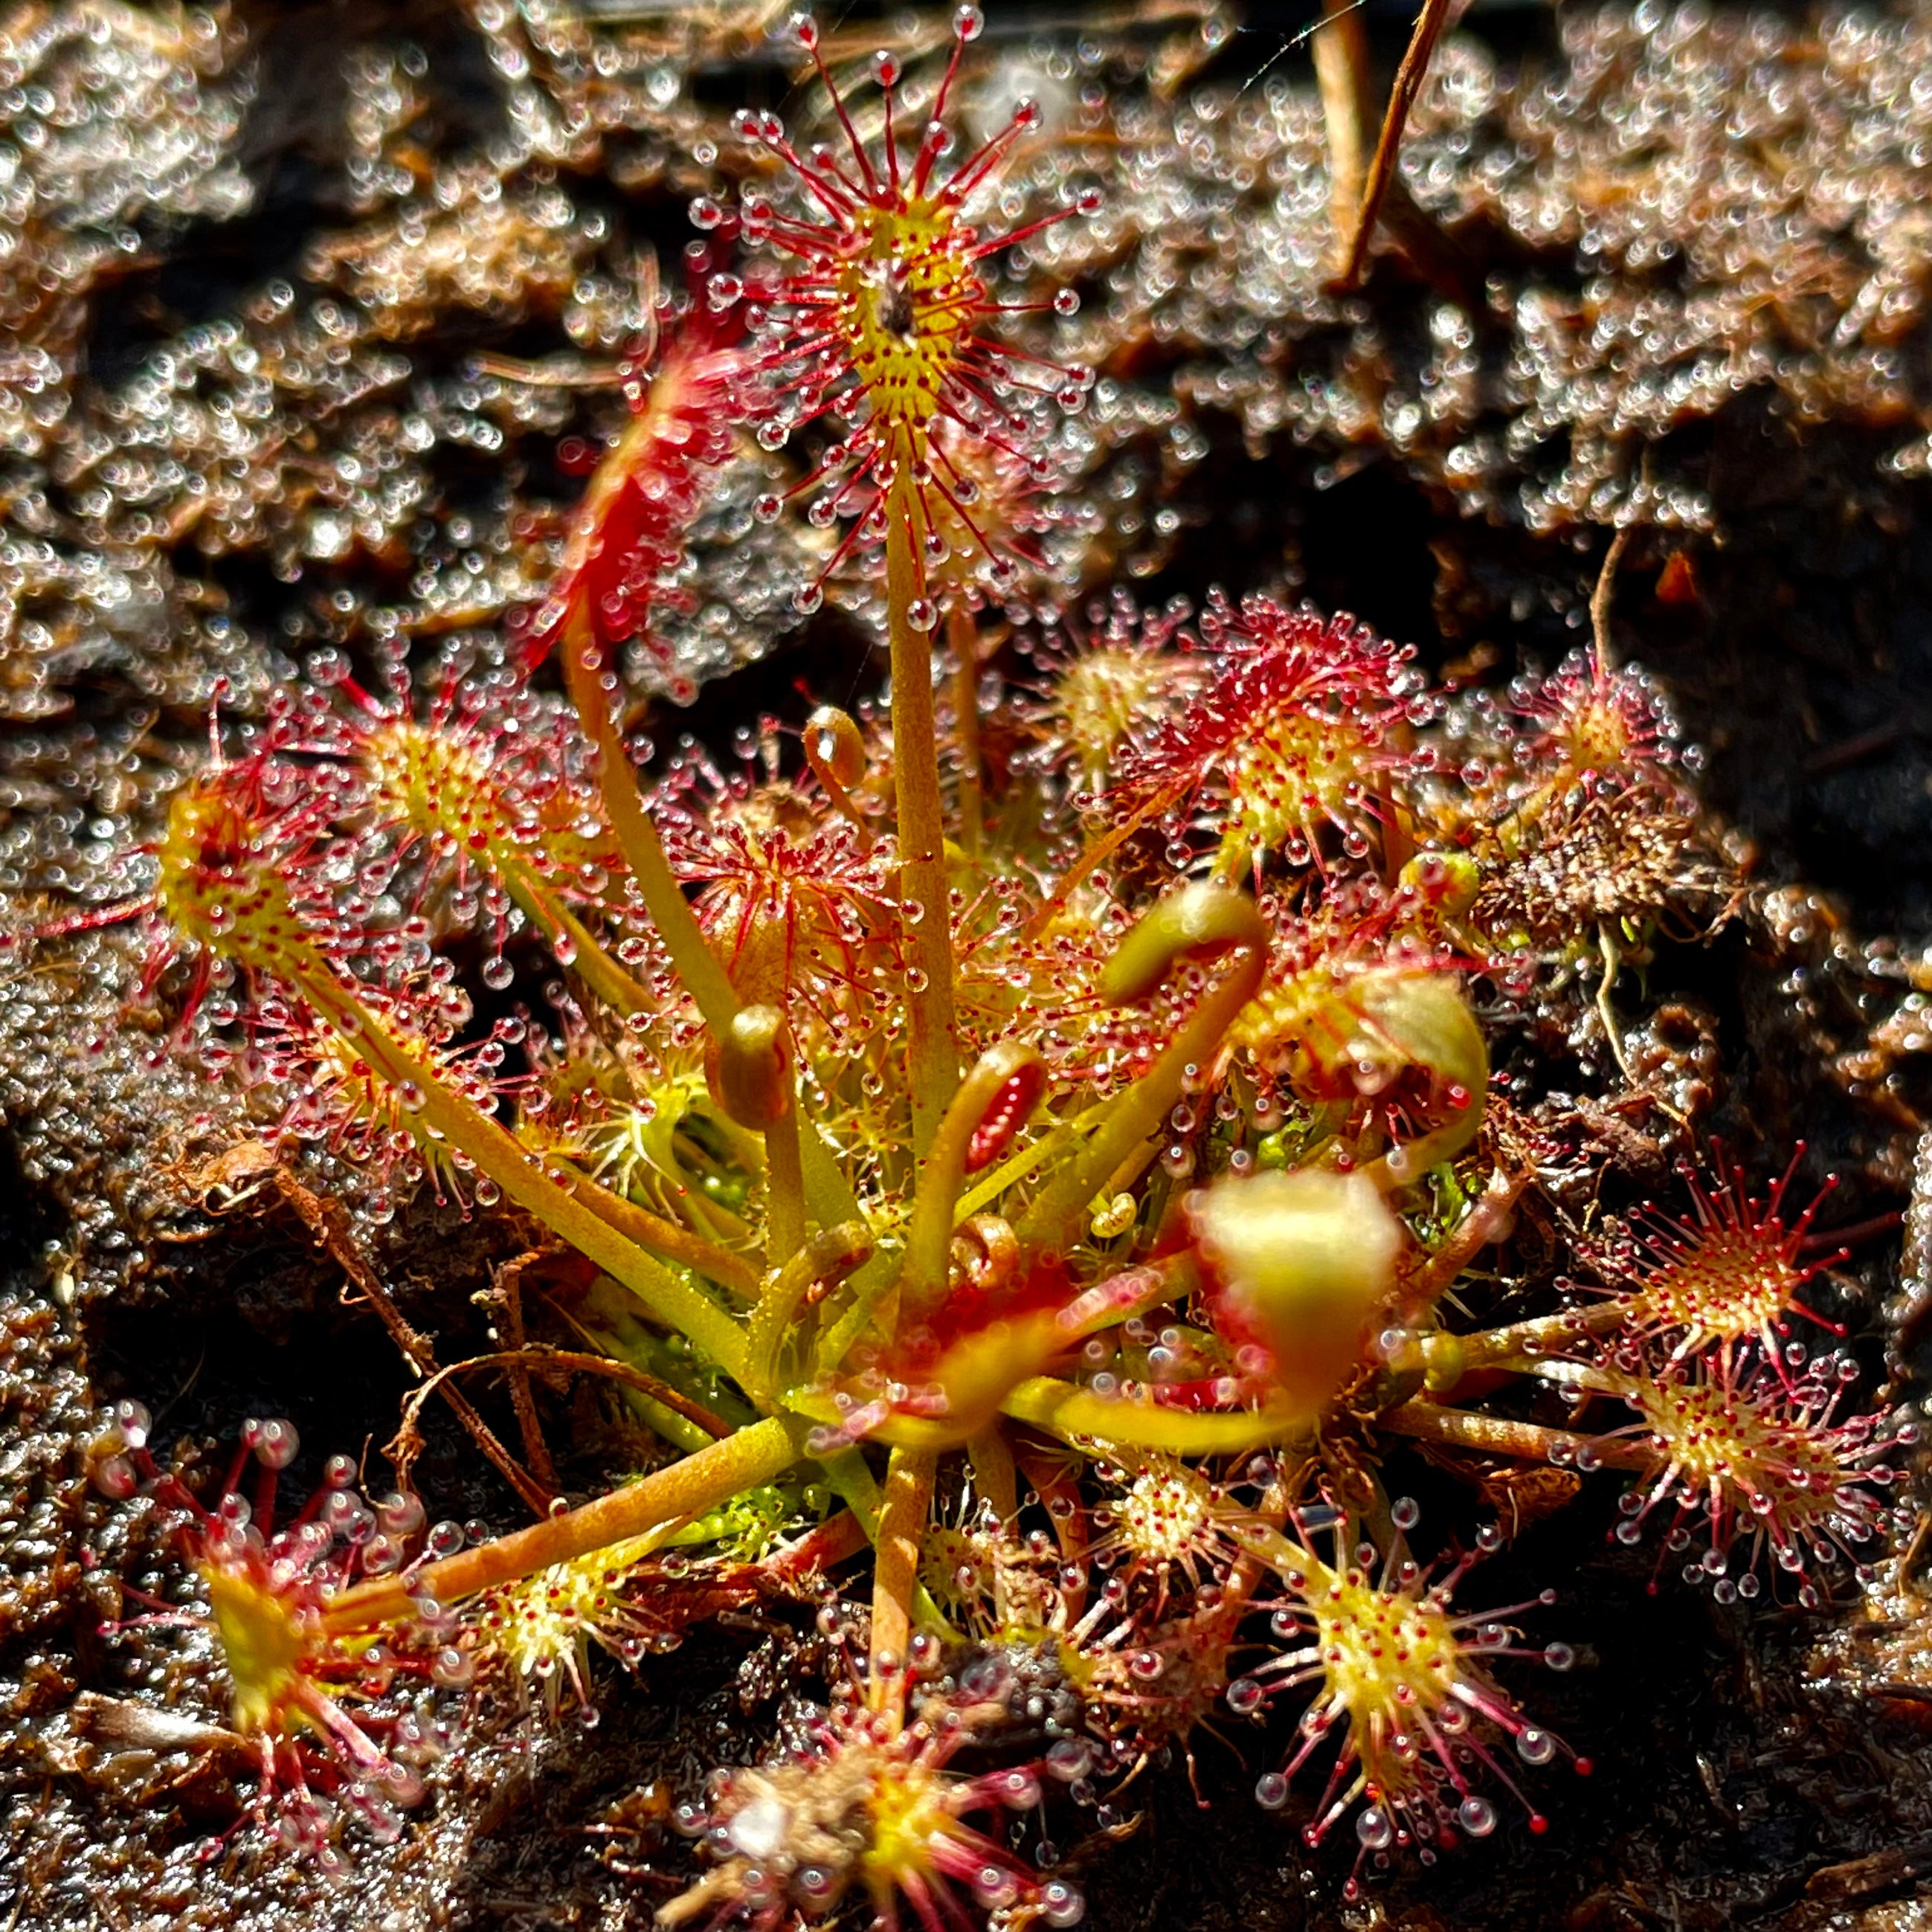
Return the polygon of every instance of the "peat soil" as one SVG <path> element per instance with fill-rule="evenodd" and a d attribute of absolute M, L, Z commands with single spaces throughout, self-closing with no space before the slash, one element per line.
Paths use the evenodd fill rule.
<path fill-rule="evenodd" d="M 161 1410 L 170 1437 L 218 1440 L 244 1414 L 289 1414 L 309 1442 L 298 1477 L 332 1448 L 387 1441 L 407 1384 L 393 1348 L 288 1208 L 214 1220 L 176 1184 L 144 1228 L 147 1264 L 112 1289 L 63 1293 L 63 1258 L 100 1196 L 157 1162 L 186 1102 L 133 1082 L 94 1102 L 83 1148 L 50 1180 L 46 1108 L 0 1153 L 0 1366 L 9 1377 L 0 1460 L 32 1497 L 4 1562 L 16 1586 L 0 1632 L 0 1928 L 34 1932 L 181 1924 L 334 1932 L 643 1928 L 689 1867 L 664 1816 L 708 1767 L 758 1752 L 787 1690 L 820 1668 L 808 1610 L 699 1637 L 629 1681 L 608 1672 L 596 1729 L 511 1723 L 476 1743 L 430 1831 L 363 1857 L 340 1880 L 194 1852 L 235 1816 L 236 1767 L 91 1741 L 75 1702 L 154 1688 L 99 1627 L 140 1608 L 105 1580 L 152 1568 L 151 1527 L 112 1514 L 74 1480 L 80 1449 L 105 1404 L 134 1394 Z M 1539 1713 L 1594 1762 L 1592 1777 L 1542 1776 L 1549 1829 L 1538 1838 L 1512 1805 L 1491 1843 L 1370 1881 L 1344 1904 L 1349 1853 L 1300 1844 L 1301 1808 L 1268 1816 L 1250 1795 L 1282 1738 L 1198 1737 L 1196 1762 L 1154 1765 L 1103 1812 L 1055 1828 L 1114 1840 L 1084 1875 L 1095 1932 L 1271 1932 L 1347 1925 L 1436 1932 L 1624 1932 L 1750 1926 L 1785 1932 L 1916 1925 L 1932 1862 L 1932 1631 L 1906 1596 L 1848 1606 L 1837 1622 L 1724 1610 L 1604 1540 L 1602 1512 L 1577 1507 L 1535 1526 L 1480 1577 L 1500 1602 L 1557 1586 L 1546 1631 L 1576 1646 L 1578 1668 L 1534 1684 Z M 1932 484 L 1879 474 L 1885 436 L 1858 422 L 1796 428 L 1745 394 L 1676 453 L 1710 494 L 1717 536 L 1638 536 L 1618 574 L 1613 626 L 1618 650 L 1656 672 L 1706 758 L 1702 794 L 1750 850 L 1756 879 L 1792 889 L 1748 910 L 1710 948 L 1672 950 L 1645 997 L 1676 1004 L 1719 1042 L 1725 1091 L 1714 1124 L 1748 1144 L 1811 1144 L 1814 1166 L 1840 1174 L 1839 1221 L 1904 1210 L 1929 1077 L 1910 1055 L 1854 1066 L 1932 934 Z M 1248 451 L 1230 428 L 1190 486 L 1225 545 L 1180 553 L 1146 594 L 1276 581 L 1288 556 L 1307 596 L 1492 679 L 1570 650 L 1607 542 L 1600 529 L 1538 536 L 1472 520 L 1385 452 L 1360 448 L 1346 481 L 1316 488 L 1321 450 Z M 488 1346 L 475 1294 L 511 1245 L 500 1232 L 426 1210 L 404 1217 L 383 1258 L 402 1305 L 448 1361 Z M 1862 1246 L 1850 1268 L 1872 1369 L 1916 1395 L 1932 1361 L 1919 1304 L 1901 1288 L 1896 1234 Z M 830 626 L 703 692 L 685 728 L 722 740 L 739 719 L 791 704 L 842 643 Z M 515 1521 L 514 1507 L 452 1424 L 432 1408 L 417 1475 L 434 1515 Z M 304 39 L 268 24 L 260 113 L 297 117 Z M 281 150 L 274 220 L 245 243 L 248 278 L 304 219 L 298 143 Z M 237 241 L 205 235 L 180 244 L 179 277 L 215 278 Z M 465 58 L 461 27 L 418 5 L 411 30 Z M 1658 590 L 1680 549 L 1694 587 Z M 1868 1669 L 1859 1646 L 1874 1630 L 1889 1661 Z M 206 1673 L 190 1646 L 163 1672 Z M 1370 298 L 1412 298 L 1394 272 Z M 112 706 L 112 692 L 82 686 L 77 702 Z"/>

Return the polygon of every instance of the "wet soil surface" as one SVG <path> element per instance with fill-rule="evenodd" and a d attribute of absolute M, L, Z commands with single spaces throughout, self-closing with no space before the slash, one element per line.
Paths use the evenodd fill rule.
<path fill-rule="evenodd" d="M 220 1926 L 313 1932 L 643 1928 L 689 1867 L 664 1819 L 710 1766 L 755 1754 L 787 1695 L 824 1670 L 804 1606 L 706 1634 L 628 1680 L 608 1672 L 595 1730 L 507 1716 L 475 1738 L 427 1825 L 335 1877 L 206 1844 L 236 1819 L 238 1768 L 218 1754 L 127 1749 L 101 1741 L 96 1700 L 162 1699 L 214 1714 L 207 1657 L 160 1632 L 140 1656 L 100 1630 L 164 1580 L 152 1518 L 93 1496 L 82 1479 L 85 1446 L 107 1404 L 138 1395 L 170 1442 L 213 1445 L 245 1414 L 286 1414 L 320 1454 L 387 1442 L 409 1382 L 389 1342 L 287 1208 L 214 1216 L 197 1205 L 196 1161 L 236 1126 L 191 1087 L 145 1076 L 134 1045 L 91 1043 L 123 1023 L 111 990 L 51 1000 L 15 986 L 0 1224 L 0 1479 L 9 1581 L 0 1621 L 0 1928 Z M 1604 1540 L 1600 1513 L 1577 1508 L 1534 1526 L 1483 1577 L 1501 1602 L 1558 1588 L 1546 1622 L 1580 1652 L 1574 1673 L 1538 1684 L 1539 1711 L 1595 1762 L 1592 1778 L 1546 1779 L 1547 1834 L 1537 1839 L 1512 1807 L 1492 1843 L 1373 1880 L 1345 1905 L 1346 1852 L 1303 1849 L 1298 1809 L 1270 1818 L 1251 1802 L 1255 1774 L 1282 1741 L 1197 1736 L 1194 1763 L 1162 1762 L 1066 1829 L 1114 1840 L 1084 1874 L 1097 1932 L 1256 1932 L 1347 1924 L 1438 1931 L 1910 1926 L 1932 1887 L 1932 1630 L 1907 1596 L 1847 1605 L 1834 1620 L 1721 1610 Z M 1672 459 L 1709 497 L 1709 531 L 1640 532 L 1618 580 L 1617 644 L 1657 672 L 1707 758 L 1703 795 L 1752 849 L 1756 877 L 1797 890 L 1738 921 L 1713 947 L 1668 951 L 1647 994 L 1702 1015 L 1720 1042 L 1726 1092 L 1714 1124 L 1746 1146 L 1812 1143 L 1814 1167 L 1838 1172 L 1845 1222 L 1903 1209 L 1928 1075 L 1916 1051 L 1873 1047 L 1932 924 L 1932 483 L 1883 471 L 1894 429 L 1852 418 L 1797 425 L 1750 391 L 1681 438 Z M 1607 538 L 1592 525 L 1544 532 L 1478 517 L 1387 448 L 1252 442 L 1206 412 L 1211 456 L 1187 480 L 1190 509 L 1230 542 L 1176 547 L 1145 594 L 1280 583 L 1492 680 L 1570 650 Z M 293 8 L 248 17 L 260 64 L 236 152 L 257 189 L 247 215 L 158 223 L 135 284 L 94 291 L 84 358 L 104 382 L 164 332 L 225 310 L 270 275 L 295 272 L 310 233 L 340 224 L 343 92 L 322 50 L 358 40 L 422 47 L 441 90 L 430 137 L 458 148 L 493 139 L 500 105 L 484 45 L 455 9 Z M 518 1245 L 512 1232 L 425 1209 L 402 1217 L 381 1260 L 403 1309 L 449 1361 L 489 1346 L 476 1293 Z M 850 637 L 830 623 L 709 686 L 682 723 L 704 736 L 825 684 Z M 1928 1366 L 1922 1326 L 1897 1333 L 1898 1238 L 1888 1234 L 1858 1250 L 1844 1304 L 1876 1378 L 1888 1346 L 1908 1390 Z M 431 1409 L 416 1476 L 436 1515 L 514 1522 L 517 1508 L 446 1415 Z M 148 675 L 104 656 L 63 672 L 73 718 L 109 736 Z M 272 631 L 278 590 L 246 555 L 216 567 L 256 630 Z M 1430 298 L 1397 263 L 1378 271 L 1367 298 L 1400 314 Z M 490 334 L 468 314 L 411 345 L 426 362 Z M 1516 58 L 1554 58 L 1547 37 L 1503 16 L 1491 38 Z M 165 732 L 191 739 L 194 705 L 147 694 Z M 674 225 L 649 188 L 637 189 L 638 225 Z M 579 1484 L 599 1478 L 595 1430 L 582 1429 Z M 0 763 L 28 766 L 15 721 Z M 1900 352 L 1925 362 L 1922 325 Z"/>

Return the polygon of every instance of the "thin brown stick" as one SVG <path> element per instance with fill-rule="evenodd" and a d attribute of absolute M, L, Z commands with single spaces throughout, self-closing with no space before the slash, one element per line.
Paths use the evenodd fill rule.
<path fill-rule="evenodd" d="M 278 1190 L 382 1320 L 405 1359 L 417 1375 L 430 1377 L 430 1387 L 439 1380 L 435 1354 L 427 1339 L 404 1318 L 348 1228 L 346 1211 L 339 1202 L 317 1196 L 283 1168 L 278 1168 L 273 1179 Z M 536 1515 L 547 1515 L 554 1494 L 513 1458 L 466 1397 L 454 1389 L 446 1389 L 444 1398 L 483 1452 Z M 409 1470 L 420 1447 L 419 1436 L 407 1444 L 399 1432 L 403 1454 L 393 1456 L 399 1487 L 406 1487 Z"/>
<path fill-rule="evenodd" d="M 1358 9 L 1352 0 L 1323 0 L 1323 19 L 1310 42 L 1323 113 L 1330 179 L 1330 222 L 1334 231 L 1332 261 L 1338 273 L 1345 270 L 1363 198 L 1369 47 Z"/>
<path fill-rule="evenodd" d="M 522 1436 L 526 1459 L 537 1478 L 554 1492 L 559 1486 L 556 1469 L 537 1416 L 527 1369 L 520 1364 L 510 1370 L 508 1379 L 512 1405 Z M 520 1292 L 521 1277 L 526 1269 L 545 1258 L 545 1250 L 532 1249 L 493 1270 L 493 1294 L 498 1304 L 503 1337 L 508 1352 L 520 1354 L 526 1346 Z"/>
<path fill-rule="evenodd" d="M 1455 0 L 1425 0 L 1397 73 L 1372 161 L 1340 281 L 1342 288 L 1352 290 L 1360 284 L 1369 247 L 1394 176 L 1406 118 L 1423 83 L 1437 41 L 1452 10 Z"/>
<path fill-rule="evenodd" d="M 628 378 L 625 368 L 616 364 L 590 366 L 560 356 L 538 362 L 492 352 L 477 352 L 469 357 L 466 366 L 470 377 L 494 376 L 531 387 L 607 391 L 621 388 Z"/>
<path fill-rule="evenodd" d="M 1599 674 L 1606 674 L 1613 666 L 1609 625 L 1616 572 L 1632 533 L 1628 524 L 1616 530 L 1607 548 L 1590 601 L 1589 608 L 1594 652 Z"/>
<path fill-rule="evenodd" d="M 604 1356 L 536 1344 L 492 1352 L 442 1367 L 408 1399 L 399 1436 L 413 1429 L 416 1418 L 430 1394 L 452 1376 L 470 1371 L 496 1368 L 526 1373 L 532 1366 L 598 1374 L 635 1389 L 687 1420 L 716 1439 L 732 1434 L 731 1426 L 712 1412 L 648 1372 Z"/>

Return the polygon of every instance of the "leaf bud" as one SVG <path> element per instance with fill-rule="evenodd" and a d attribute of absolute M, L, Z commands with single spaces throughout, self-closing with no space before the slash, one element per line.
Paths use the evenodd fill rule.
<path fill-rule="evenodd" d="M 1310 1169 L 1221 1179 L 1201 1192 L 1190 1208 L 1194 1235 L 1218 1283 L 1224 1327 L 1264 1347 L 1272 1358 L 1274 1377 L 1298 1407 L 1312 1416 L 1323 1410 L 1363 1357 L 1372 1318 L 1390 1290 L 1402 1232 L 1374 1183 L 1365 1176 Z"/>
<path fill-rule="evenodd" d="M 751 1005 L 741 1009 L 716 1040 L 714 1054 L 708 1057 L 707 1072 L 713 1094 L 727 1114 L 741 1126 L 761 1132 L 784 1117 L 793 1105 L 790 1036 L 782 1012 L 770 1005 Z"/>

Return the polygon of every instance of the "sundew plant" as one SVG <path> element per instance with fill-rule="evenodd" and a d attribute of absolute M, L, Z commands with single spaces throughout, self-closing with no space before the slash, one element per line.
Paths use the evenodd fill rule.
<path fill-rule="evenodd" d="M 277 1488 L 298 1447 L 286 1423 L 253 1420 L 213 1494 L 162 1467 L 133 1402 L 96 1443 L 97 1486 L 170 1510 L 250 1766 L 254 1852 L 335 1863 L 434 1822 L 438 1782 L 480 1710 L 566 1724 L 721 1611 L 802 1602 L 837 1664 L 832 1690 L 766 1756 L 680 1792 L 664 1925 L 1073 1926 L 1084 1915 L 1078 1818 L 1164 1754 L 1232 1740 L 1256 1766 L 1256 1830 L 1296 1830 L 1342 1892 L 1544 1816 L 1600 1742 L 1558 1737 L 1538 1716 L 1540 1672 L 1570 1668 L 1560 1576 L 1525 1603 L 1485 1594 L 1481 1564 L 1523 1527 L 1488 1486 L 1426 1519 L 1389 1466 L 1552 1472 L 1613 1544 L 1648 1546 L 1654 1587 L 1807 1609 L 1884 1549 L 1904 1423 L 1864 1403 L 1825 1274 L 1841 1252 L 1784 1178 L 1756 1192 L 1740 1159 L 1682 1136 L 1682 1198 L 1598 1214 L 1609 1156 L 1561 1109 L 1524 1101 L 1505 1062 L 1528 1030 L 1554 1029 L 1598 1069 L 1628 1070 L 1618 976 L 1726 918 L 1735 880 L 1703 827 L 1664 698 L 1605 642 L 1503 693 L 1436 688 L 1411 649 L 1344 615 L 1261 594 L 1144 610 L 1127 584 L 1064 582 L 1052 538 L 1097 372 L 1064 350 L 1079 295 L 1032 285 L 1028 247 L 1054 226 L 1105 218 L 1106 158 L 1053 142 L 1027 99 L 975 140 L 960 109 L 982 23 L 967 6 L 934 70 L 836 80 L 808 18 L 788 28 L 818 140 L 756 109 L 736 118 L 738 183 L 698 198 L 688 290 L 664 293 L 623 378 L 629 418 L 581 493 L 548 585 L 496 662 L 386 640 L 314 661 L 244 728 L 215 711 L 209 757 L 176 793 L 141 897 L 158 1047 L 254 1092 L 267 1142 L 292 1176 L 326 1150 L 378 1221 L 430 1199 L 505 1222 L 550 1267 L 558 1345 L 505 1346 L 506 1376 L 545 1360 L 608 1382 L 656 1445 L 640 1474 L 574 1505 L 464 1408 L 533 1519 L 519 1528 L 434 1523 L 409 1487 L 366 1498 L 344 1454 L 292 1507 Z M 727 464 L 764 465 L 754 518 L 800 526 L 800 620 L 836 597 L 884 639 L 887 681 L 721 769 L 694 746 L 654 764 L 622 666 L 692 595 L 688 536 Z M 1517 1216 L 1534 1203 L 1564 1268 L 1514 1259 Z"/>

